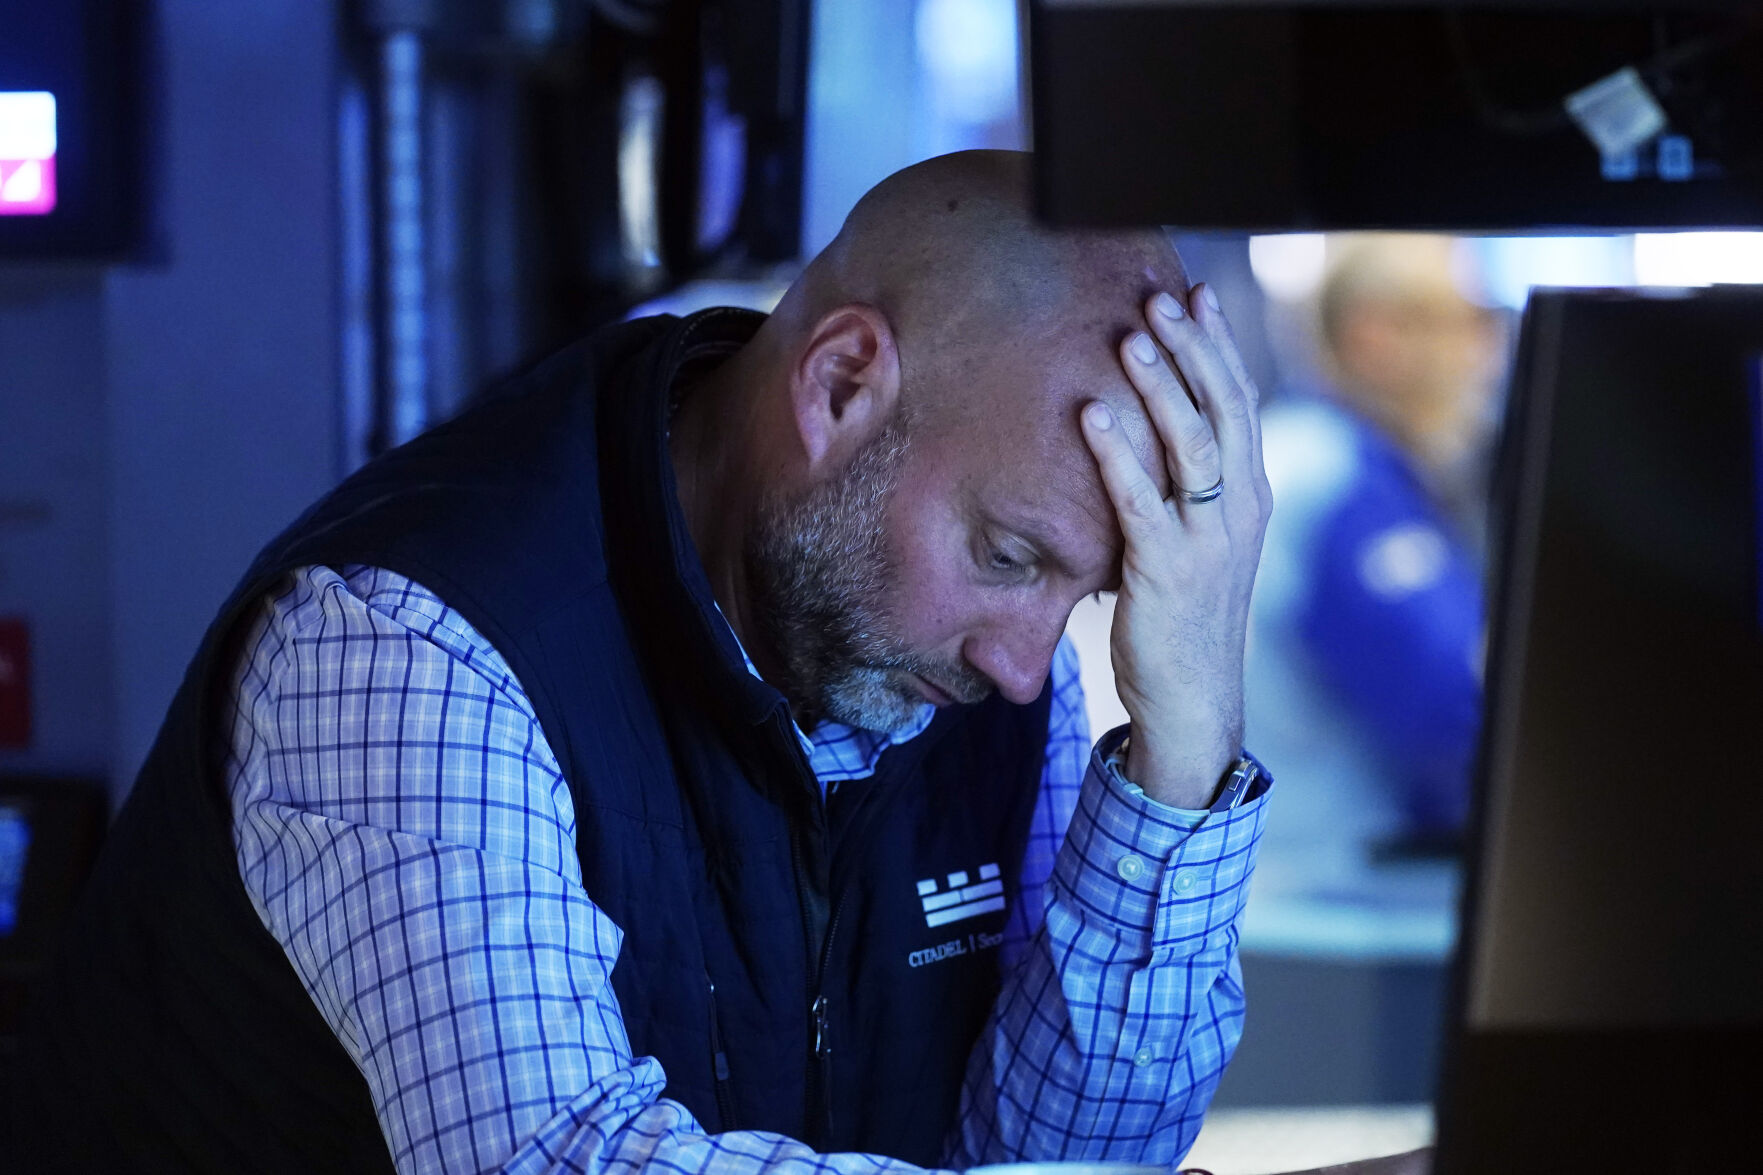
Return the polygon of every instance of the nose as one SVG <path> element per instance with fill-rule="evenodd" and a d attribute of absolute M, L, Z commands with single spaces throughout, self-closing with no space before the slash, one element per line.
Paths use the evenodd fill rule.
<path fill-rule="evenodd" d="M 968 638 L 963 649 L 964 657 L 971 666 L 989 679 L 1006 699 L 1015 704 L 1027 704 L 1039 697 L 1050 671 L 1051 661 L 1064 628 L 1064 617 L 1032 616 L 1018 612 L 997 616 Z"/>

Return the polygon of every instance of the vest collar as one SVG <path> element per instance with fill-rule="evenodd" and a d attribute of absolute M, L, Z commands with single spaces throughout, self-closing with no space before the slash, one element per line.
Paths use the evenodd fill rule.
<path fill-rule="evenodd" d="M 780 692 L 748 672 L 735 636 L 720 612 L 681 507 L 668 439 L 668 426 L 682 374 L 687 368 L 728 356 L 751 339 L 766 317 L 754 311 L 722 307 L 671 320 L 658 336 L 602 389 L 600 409 L 601 486 L 611 558 L 615 584 L 644 641 L 655 651 L 650 663 L 673 673 L 673 685 L 697 694 L 713 711 L 731 712 L 749 726 L 772 719 L 788 706 Z"/>

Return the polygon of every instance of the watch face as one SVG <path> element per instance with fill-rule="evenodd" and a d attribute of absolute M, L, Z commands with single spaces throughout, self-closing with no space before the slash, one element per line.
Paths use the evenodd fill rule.
<path fill-rule="evenodd" d="M 1212 807 L 1211 811 L 1227 811 L 1239 805 L 1246 796 L 1254 781 L 1260 774 L 1258 767 L 1254 760 L 1245 758 L 1239 761 L 1227 779 L 1219 797 Z"/>

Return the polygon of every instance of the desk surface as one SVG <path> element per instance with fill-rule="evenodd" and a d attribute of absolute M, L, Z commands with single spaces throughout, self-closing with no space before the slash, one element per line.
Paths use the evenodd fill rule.
<path fill-rule="evenodd" d="M 1182 1165 L 1201 1167 L 1225 1175 L 1271 1175 L 1408 1151 L 1432 1144 L 1434 1133 L 1433 1107 L 1423 1104 L 1311 1108 L 1221 1109 L 1209 1114 L 1198 1140 Z"/>

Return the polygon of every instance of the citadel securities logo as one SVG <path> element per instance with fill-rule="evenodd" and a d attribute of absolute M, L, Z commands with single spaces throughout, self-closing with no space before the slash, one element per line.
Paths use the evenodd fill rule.
<path fill-rule="evenodd" d="M 965 870 L 947 874 L 947 889 L 941 888 L 935 878 L 917 881 L 917 889 L 928 926 L 932 928 L 1006 908 L 999 866 L 993 863 L 978 866 L 978 883 L 970 884 L 970 876 Z"/>
<path fill-rule="evenodd" d="M 1003 934 L 980 931 L 927 948 L 911 952 L 908 956 L 908 965 L 915 968 L 999 946 L 1003 939 Z"/>
<path fill-rule="evenodd" d="M 999 866 L 991 862 L 977 867 L 978 882 L 974 882 L 966 870 L 947 874 L 945 887 L 932 877 L 918 881 L 916 887 L 928 927 L 935 928 L 1006 908 Z M 909 966 L 916 968 L 998 946 L 1003 939 L 1003 934 L 975 931 L 931 947 L 911 952 L 907 960 Z"/>

